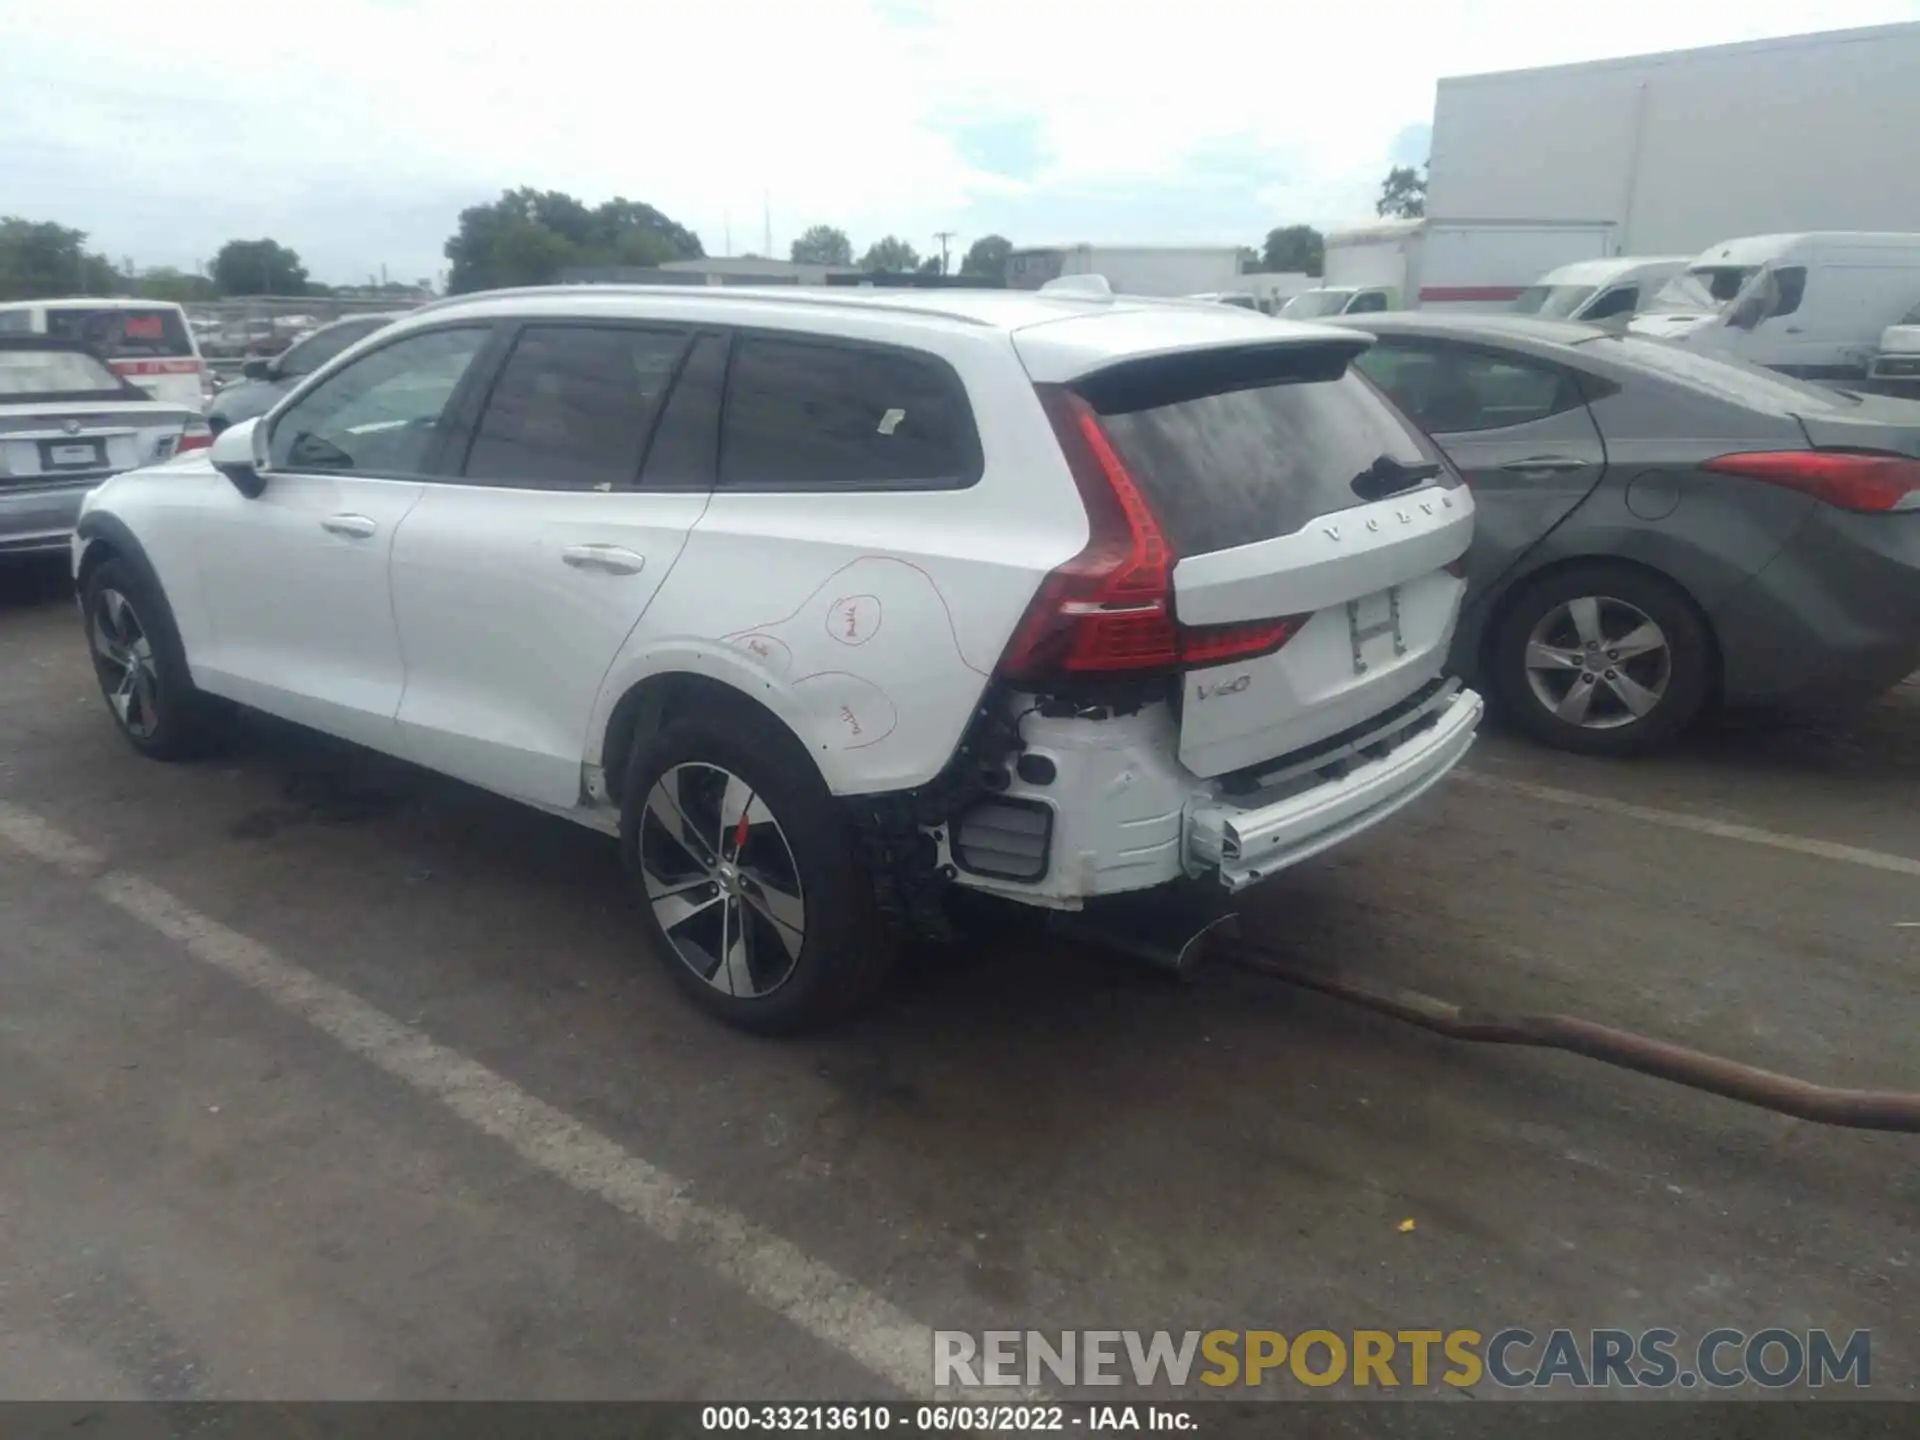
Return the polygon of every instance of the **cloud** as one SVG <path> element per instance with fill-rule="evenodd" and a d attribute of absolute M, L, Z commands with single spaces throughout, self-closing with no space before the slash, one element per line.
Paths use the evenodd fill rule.
<path fill-rule="evenodd" d="M 353 280 L 385 266 L 408 277 L 438 269 L 459 209 L 519 184 L 647 201 L 698 231 L 710 250 L 760 248 L 766 206 L 778 249 L 811 222 L 841 225 L 860 247 L 890 231 L 926 250 L 936 229 L 997 230 L 1017 238 L 1253 242 L 1275 223 L 1334 223 L 1366 215 L 1386 167 L 1415 159 L 1441 76 L 1914 17 L 1917 0 L 1744 0 L 1685 9 L 1618 0 L 1598 27 L 1585 12 L 1500 0 L 1451 9 L 1384 0 L 1298 8 L 1251 0 L 1185 0 L 1177 7 L 1128 7 L 1082 0 L 812 0 L 706 0 L 703 5 L 472 4 L 443 0 L 329 0 L 323 8 L 215 0 L 90 0 L 82 26 L 69 7 L 0 0 L 0 140 L 7 210 L 85 227 L 101 249 L 149 264 L 194 264 L 234 235 L 271 235 L 299 249 L 318 279 Z"/>

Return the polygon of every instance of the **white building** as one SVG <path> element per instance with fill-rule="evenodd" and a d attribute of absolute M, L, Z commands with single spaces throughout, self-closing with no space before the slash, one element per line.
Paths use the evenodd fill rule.
<path fill-rule="evenodd" d="M 1444 79 L 1437 85 L 1427 206 L 1429 216 L 1462 221 L 1612 220 L 1617 254 L 1696 253 L 1718 241 L 1746 235 L 1817 230 L 1920 231 L 1920 23 L 1818 34 L 1582 64 Z"/>

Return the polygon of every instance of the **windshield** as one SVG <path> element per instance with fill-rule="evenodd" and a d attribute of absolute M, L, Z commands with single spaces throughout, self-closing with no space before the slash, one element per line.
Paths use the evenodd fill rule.
<path fill-rule="evenodd" d="M 282 378 L 302 377 L 316 371 L 352 345 L 390 323 L 385 317 L 346 320 L 323 328 L 286 351 L 278 368 Z"/>
<path fill-rule="evenodd" d="M 1352 297 L 1353 291 L 1342 289 L 1336 290 L 1321 289 L 1304 291 L 1289 300 L 1280 313 L 1287 318 L 1312 318 L 1339 314 Z"/>
<path fill-rule="evenodd" d="M 10 400 L 28 398 L 98 394 L 117 396 L 124 392 L 122 382 L 106 365 L 92 355 L 68 350 L 0 349 L 0 396 Z"/>
<path fill-rule="evenodd" d="M 1644 309 L 1652 313 L 1718 314 L 1737 296 L 1748 281 L 1760 271 L 1760 266 L 1709 266 L 1692 268 L 1671 278 Z"/>
<path fill-rule="evenodd" d="M 191 358 L 194 353 L 191 337 L 181 310 L 172 307 L 136 308 L 132 307 L 72 308 L 50 308 L 46 314 L 46 332 L 53 337 L 81 342 L 110 360 L 124 358 Z"/>
<path fill-rule="evenodd" d="M 1512 308 L 1515 313 L 1533 315 L 1551 319 L 1564 319 L 1572 316 L 1579 307 L 1594 294 L 1596 287 L 1588 285 L 1536 285 L 1525 288 L 1515 300 Z"/>

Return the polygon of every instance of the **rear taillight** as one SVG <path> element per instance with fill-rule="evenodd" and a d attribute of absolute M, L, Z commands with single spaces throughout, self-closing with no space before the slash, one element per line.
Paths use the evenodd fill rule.
<path fill-rule="evenodd" d="M 1175 619 L 1171 579 L 1176 553 L 1152 508 L 1083 398 L 1057 386 L 1038 386 L 1037 391 L 1056 434 L 1086 510 L 1091 535 L 1083 551 L 1047 576 L 1002 659 L 1001 674 L 1015 680 L 1209 666 L 1276 650 L 1298 630 L 1306 617 L 1288 617 L 1244 624 L 1183 627 Z"/>
<path fill-rule="evenodd" d="M 209 448 L 213 440 L 212 430 L 204 420 L 196 419 L 187 421 L 175 443 L 174 454 Z"/>
<path fill-rule="evenodd" d="M 1849 451 L 1784 451 L 1731 453 L 1704 462 L 1700 467 L 1709 472 L 1753 479 L 1798 490 L 1825 503 L 1856 512 L 1882 512 L 1920 509 L 1920 461 L 1905 456 Z"/>

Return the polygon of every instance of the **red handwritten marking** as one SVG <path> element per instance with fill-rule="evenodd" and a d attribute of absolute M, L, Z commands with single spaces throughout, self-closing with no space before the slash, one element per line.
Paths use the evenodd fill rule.
<path fill-rule="evenodd" d="M 786 616 L 770 622 L 746 626 L 722 636 L 723 640 L 732 641 L 757 631 L 776 629 L 790 622 L 804 612 L 827 586 L 848 569 L 869 560 L 898 564 L 917 572 L 929 585 L 941 605 L 955 652 L 962 665 L 984 678 L 991 678 L 991 671 L 979 667 L 968 658 L 962 647 L 950 604 L 932 575 L 922 566 L 896 556 L 876 554 L 866 554 L 849 561 L 832 572 Z"/>
<path fill-rule="evenodd" d="M 789 683 L 796 690 L 810 682 L 830 677 L 838 677 L 852 680 L 877 694 L 892 713 L 892 720 L 886 730 L 856 745 L 845 746 L 847 750 L 863 749 L 880 743 L 892 735 L 899 726 L 899 707 L 883 689 L 866 678 L 843 670 L 822 670 L 799 677 Z M 842 706 L 843 711 L 850 707 Z"/>

